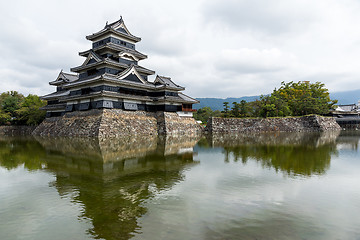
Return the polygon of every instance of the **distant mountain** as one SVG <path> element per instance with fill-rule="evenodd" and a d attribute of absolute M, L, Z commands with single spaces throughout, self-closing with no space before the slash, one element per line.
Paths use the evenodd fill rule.
<path fill-rule="evenodd" d="M 229 102 L 229 106 L 231 107 L 233 102 L 238 102 L 238 103 L 242 100 L 249 101 L 247 102 L 254 101 L 260 98 L 260 96 L 244 96 L 246 97 L 234 98 L 228 98 L 224 99 L 220 98 L 195 98 L 201 102 L 198 104 L 194 104 L 193 107 L 194 109 L 198 109 L 208 106 L 206 107 L 210 107 L 213 111 L 218 110 L 222 111 L 224 109 L 223 104 L 225 102 Z"/>
<path fill-rule="evenodd" d="M 233 102 L 238 102 L 238 104 L 241 100 L 250 101 L 255 101 L 255 100 L 260 98 L 260 96 L 244 96 L 246 97 L 234 98 L 228 98 L 224 99 L 220 98 L 195 98 L 201 102 L 198 104 L 194 104 L 193 107 L 194 109 L 198 109 L 202 108 L 206 106 L 211 108 L 213 111 L 218 110 L 222 111 L 224 107 L 223 108 L 223 103 L 225 102 L 229 102 L 229 106 L 231 107 Z M 360 99 L 360 89 L 356 90 L 330 93 L 331 100 L 332 99 L 336 99 L 338 100 L 338 104 L 350 104 L 357 103 Z"/>

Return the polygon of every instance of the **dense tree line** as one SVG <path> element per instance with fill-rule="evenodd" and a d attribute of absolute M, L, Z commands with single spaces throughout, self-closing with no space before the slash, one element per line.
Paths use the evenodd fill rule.
<path fill-rule="evenodd" d="M 280 88 L 275 90 L 269 95 L 262 95 L 259 100 L 248 102 L 244 100 L 238 103 L 234 101 L 230 107 L 229 102 L 223 102 L 224 110 L 220 113 L 217 111 L 213 112 L 210 108 L 203 108 L 198 110 L 197 114 L 194 115 L 195 119 L 207 122 L 202 119 L 213 116 L 230 117 L 242 118 L 249 117 L 263 117 L 261 118 L 272 117 L 301 116 L 310 114 L 329 115 L 331 110 L 337 102 L 337 100 L 331 100 L 328 90 L 323 83 L 318 82 L 314 83 L 304 82 L 296 82 L 298 83 L 290 82 L 288 83 L 282 82 Z"/>
<path fill-rule="evenodd" d="M 13 91 L 9 91 L 1 94 L 0 97 L 0 125 L 36 125 L 40 123 L 45 117 L 46 112 L 38 108 L 42 107 L 46 105 L 46 101 L 41 100 L 38 96 L 30 94 L 26 97 L 20 93 Z"/>

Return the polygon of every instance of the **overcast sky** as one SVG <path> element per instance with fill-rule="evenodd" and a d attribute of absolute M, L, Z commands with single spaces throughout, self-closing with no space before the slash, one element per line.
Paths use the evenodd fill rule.
<path fill-rule="evenodd" d="M 186 93 L 194 97 L 238 97 L 265 94 L 269 93 L 282 82 L 308 80 L 313 82 L 322 81 L 331 92 L 359 89 L 360 63 L 360 0 L 223 0 L 184 0 L 180 1 L 156 0 L 127 1 L 117 0 L 106 1 L 44 0 L 21 1 L 17 0 L 7 1 L 2 0 L 0 11 L 0 91 L 16 90 L 26 95 L 30 93 L 43 95 L 54 91 L 54 87 L 48 85 L 48 81 L 54 81 L 61 69 L 69 73 L 69 68 L 81 65 L 86 58 L 78 56 L 78 52 L 90 49 L 92 44 L 84 37 L 100 30 L 105 26 L 106 21 L 112 22 L 118 20 L 121 14 L 131 33 L 142 38 L 141 42 L 136 45 L 137 50 L 148 55 L 148 59 L 141 61 L 140 65 L 155 70 L 157 74 L 171 77 L 178 84 L 186 87 Z"/>

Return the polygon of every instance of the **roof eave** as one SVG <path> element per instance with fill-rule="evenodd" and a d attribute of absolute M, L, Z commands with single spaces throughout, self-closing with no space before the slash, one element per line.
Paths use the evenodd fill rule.
<path fill-rule="evenodd" d="M 125 47 L 109 42 L 110 43 L 107 43 L 96 48 L 95 49 L 94 51 L 98 49 L 99 48 L 103 47 L 107 47 L 111 48 L 112 47 L 121 49 L 121 51 L 127 51 L 135 55 L 136 53 L 136 56 L 141 58 L 141 60 L 148 58 L 146 57 L 148 56 L 144 54 L 137 51 L 136 50 Z"/>
<path fill-rule="evenodd" d="M 122 80 L 116 79 L 116 76 L 109 76 L 109 74 L 104 74 L 102 75 L 96 76 L 96 77 L 83 80 L 70 83 L 64 85 L 65 88 L 69 88 L 76 87 L 84 85 L 88 85 L 89 83 L 100 82 L 106 82 L 106 81 L 114 83 L 120 85 L 132 86 L 135 87 L 152 90 L 157 90 L 153 85 L 140 83 L 139 84 L 137 83 L 125 80 Z"/>
<path fill-rule="evenodd" d="M 97 62 L 86 65 L 83 66 L 83 65 L 69 69 L 73 72 L 78 72 L 83 71 L 87 69 L 103 65 L 110 65 L 114 66 L 118 68 L 127 68 L 128 66 L 126 64 L 111 62 L 105 59 L 99 62 Z"/>
<path fill-rule="evenodd" d="M 48 83 L 50 84 L 48 85 L 58 86 L 62 84 L 63 82 L 64 81 L 59 82 L 61 81 L 53 81 Z"/>
<path fill-rule="evenodd" d="M 137 65 L 139 67 L 135 67 L 138 72 L 144 73 L 150 75 L 154 75 L 155 73 L 155 71 L 141 67 Z"/>
<path fill-rule="evenodd" d="M 157 90 L 162 90 L 160 89 L 168 90 L 166 89 L 171 90 L 179 91 L 183 91 L 186 89 L 183 87 L 172 87 L 164 85 L 158 85 L 156 86 Z"/>
<path fill-rule="evenodd" d="M 141 38 L 133 35 L 129 35 L 115 30 L 111 28 L 107 28 L 109 29 L 104 29 L 100 31 L 87 36 L 86 35 L 86 39 L 91 41 L 97 38 L 102 37 L 100 36 L 109 33 L 115 33 L 113 34 L 118 35 L 124 38 L 127 38 L 133 40 L 134 42 L 138 42 L 141 41 Z"/>

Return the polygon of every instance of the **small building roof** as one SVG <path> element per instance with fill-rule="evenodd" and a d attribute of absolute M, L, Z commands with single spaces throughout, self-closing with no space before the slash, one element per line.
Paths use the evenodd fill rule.
<path fill-rule="evenodd" d="M 155 80 L 154 83 L 156 85 L 164 85 L 165 87 L 176 88 L 180 90 L 184 90 L 185 88 L 176 84 L 172 81 L 170 77 L 161 76 L 157 75 Z"/>
<path fill-rule="evenodd" d="M 335 110 L 335 111 L 344 112 L 348 112 L 355 111 L 357 107 L 356 104 L 350 104 L 346 105 L 338 105 L 338 106 Z"/>

